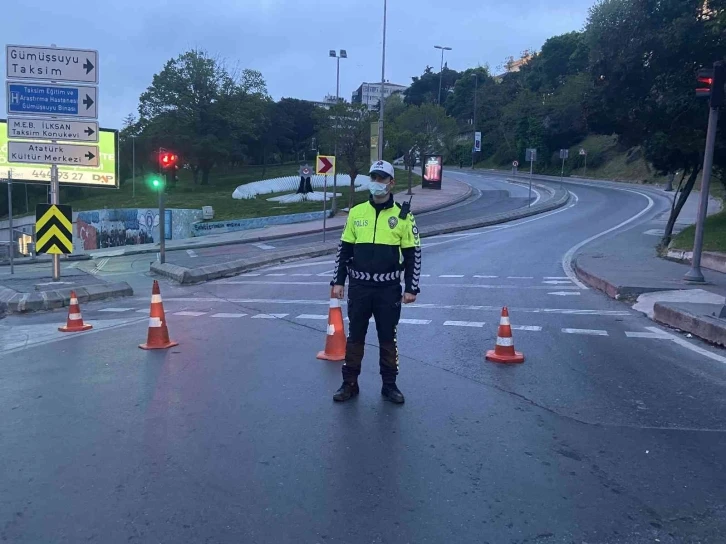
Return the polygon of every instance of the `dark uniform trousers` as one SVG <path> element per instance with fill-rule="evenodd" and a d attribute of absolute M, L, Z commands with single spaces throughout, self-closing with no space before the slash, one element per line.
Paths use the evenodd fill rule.
<path fill-rule="evenodd" d="M 401 309 L 402 289 L 400 284 L 388 285 L 377 285 L 363 284 L 351 281 L 348 294 L 349 335 L 347 340 L 346 359 L 342 370 L 344 381 L 355 382 L 361 370 L 361 365 L 364 354 L 365 340 L 371 316 L 375 319 L 380 349 L 379 365 L 383 383 L 395 383 L 398 372 L 397 327 L 400 317 Z"/>

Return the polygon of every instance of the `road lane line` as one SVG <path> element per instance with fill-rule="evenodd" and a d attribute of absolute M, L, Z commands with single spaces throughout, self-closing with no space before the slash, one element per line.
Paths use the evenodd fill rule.
<path fill-rule="evenodd" d="M 265 276 L 278 277 L 286 276 L 286 274 L 284 273 L 267 273 L 269 274 L 265 274 Z"/>
<path fill-rule="evenodd" d="M 575 273 L 572 262 L 576 252 L 589 243 L 597 239 L 621 228 L 635 221 L 649 211 L 654 206 L 654 202 L 652 198 L 646 194 L 629 189 L 619 188 L 612 188 L 615 190 L 630 192 L 646 198 L 648 202 L 647 206 L 635 215 L 613 227 L 592 236 L 570 248 L 565 254 L 562 259 L 562 266 L 565 273 L 574 283 L 583 289 L 590 289 L 582 282 L 581 282 Z"/>
<path fill-rule="evenodd" d="M 310 273 L 293 273 L 295 274 L 291 274 L 291 276 L 302 277 L 309 277 L 314 275 Z"/>
<path fill-rule="evenodd" d="M 724 357 L 695 345 L 680 337 L 666 332 L 656 327 L 646 327 L 649 331 L 661 334 L 680 346 L 718 362 L 726 364 L 726 357 Z"/>
<path fill-rule="evenodd" d="M 626 337 L 631 338 L 637 338 L 660 339 L 665 339 L 669 340 L 668 336 L 661 333 L 649 332 L 638 332 L 626 331 L 625 333 Z"/>
<path fill-rule="evenodd" d="M 462 278 L 465 276 L 463 275 L 454 275 L 451 274 L 447 275 L 440 275 L 437 277 L 444 278 Z"/>
<path fill-rule="evenodd" d="M 534 279 L 533 277 L 521 276 L 508 276 L 507 279 Z"/>
<path fill-rule="evenodd" d="M 472 288 L 485 289 L 505 289 L 509 290 L 518 289 L 547 290 L 551 290 L 552 286 L 540 285 L 527 286 L 515 285 L 501 285 L 479 284 L 460 284 L 438 283 L 421 284 L 426 287 Z M 273 285 L 304 286 L 323 285 L 330 286 L 329 282 L 325 282 L 277 281 L 247 281 L 230 280 L 214 282 L 218 285 Z M 560 289 L 568 289 L 577 290 L 581 288 L 572 285 L 566 286 L 559 286 Z M 332 274 L 327 275 L 332 277 Z"/>
<path fill-rule="evenodd" d="M 254 243 L 250 245 L 252 245 L 260 249 L 265 250 L 270 250 L 275 249 L 275 246 L 270 245 L 265 243 Z"/>
<path fill-rule="evenodd" d="M 172 314 L 173 315 L 178 316 L 199 317 L 204 315 L 208 312 L 183 311 L 179 311 Z"/>
<path fill-rule="evenodd" d="M 405 324 L 420 325 L 427 325 L 431 323 L 433 321 L 429 320 L 409 319 L 401 319 L 400 318 L 399 323 Z"/>
<path fill-rule="evenodd" d="M 446 326 L 474 327 L 480 328 L 485 326 L 486 322 L 479 322 L 457 321 L 445 321 L 443 325 Z"/>
<path fill-rule="evenodd" d="M 567 280 L 571 279 L 566 276 L 558 276 L 556 277 L 545 277 L 542 279 L 547 280 Z"/>
<path fill-rule="evenodd" d="M 257 314 L 251 317 L 253 319 L 281 319 L 288 316 L 290 314 L 284 313 L 286 314 Z"/>
<path fill-rule="evenodd" d="M 301 319 L 320 320 L 327 320 L 328 316 L 327 315 L 317 314 L 301 314 L 296 317 L 296 319 Z"/>
<path fill-rule="evenodd" d="M 545 280 L 541 283 L 551 285 L 570 285 L 573 281 L 569 279 L 566 280 Z"/>
<path fill-rule="evenodd" d="M 198 256 L 198 255 L 194 250 L 190 249 L 189 249 L 185 252 L 190 256 L 188 257 L 197 258 Z"/>
<path fill-rule="evenodd" d="M 132 311 L 134 309 L 132 308 L 104 308 L 97 311 L 102 312 L 113 312 L 117 313 L 124 312 Z M 91 311 L 93 310 L 88 310 Z"/>
<path fill-rule="evenodd" d="M 542 330 L 542 326 L 533 326 L 515 325 L 511 325 L 511 329 L 513 330 L 538 332 Z"/>
<path fill-rule="evenodd" d="M 589 335 L 604 336 L 608 336 L 607 331 L 603 330 L 584 329 L 566 328 L 562 328 L 561 330 L 563 333 L 572 334 Z"/>
<path fill-rule="evenodd" d="M 487 279 L 494 279 L 498 278 L 498 276 L 490 275 L 475 275 L 472 277 L 476 278 Z"/>
<path fill-rule="evenodd" d="M 578 291 L 569 292 L 563 291 L 559 291 L 561 292 L 551 292 L 547 293 L 548 295 L 561 296 L 580 296 L 582 292 Z"/>
<path fill-rule="evenodd" d="M 246 273 L 244 274 L 240 274 L 239 277 L 254 277 L 261 276 L 261 274 L 259 273 Z"/>
<path fill-rule="evenodd" d="M 271 271 L 274 270 L 284 270 L 288 269 L 306 267 L 324 265 L 330 265 L 335 264 L 335 261 L 329 261 L 320 261 L 309 263 L 304 263 L 290 264 L 277 266 L 267 269 Z"/>
<path fill-rule="evenodd" d="M 245 316 L 249 314 L 243 313 L 217 313 L 212 315 L 209 317 L 216 318 L 240 318 Z"/>

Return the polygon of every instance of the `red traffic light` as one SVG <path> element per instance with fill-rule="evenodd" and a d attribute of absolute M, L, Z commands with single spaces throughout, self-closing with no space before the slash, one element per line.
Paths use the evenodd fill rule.
<path fill-rule="evenodd" d="M 696 96 L 700 98 L 707 98 L 711 96 L 713 82 L 714 76 L 714 71 L 711 69 L 699 69 L 697 75 L 697 81 Z"/>
<path fill-rule="evenodd" d="M 161 163 L 162 168 L 168 168 L 174 166 L 178 160 L 178 156 L 175 154 L 167 152 L 162 152 L 159 157 L 160 165 Z"/>

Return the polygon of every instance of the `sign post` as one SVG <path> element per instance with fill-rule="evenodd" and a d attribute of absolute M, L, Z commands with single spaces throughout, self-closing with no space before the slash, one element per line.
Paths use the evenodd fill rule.
<path fill-rule="evenodd" d="M 537 159 L 537 148 L 528 148 L 526 151 L 526 160 L 530 162 L 530 167 L 529 186 L 528 207 L 532 206 L 531 205 L 532 181 L 533 171 L 533 164 Z"/>
<path fill-rule="evenodd" d="M 7 180 L 8 188 L 8 202 L 9 224 L 9 248 L 10 270 L 11 275 L 15 274 L 14 273 L 14 248 L 13 225 L 12 195 L 12 171 L 9 171 Z"/>
<path fill-rule="evenodd" d="M 561 181 L 562 182 L 563 181 L 564 173 L 564 168 L 565 160 L 570 157 L 569 156 L 569 149 L 560 149 L 560 157 L 562 160 Z"/>
<path fill-rule="evenodd" d="M 512 170 L 513 176 L 516 176 L 518 172 L 518 170 L 519 162 L 516 160 L 514 160 L 512 164 Z"/>
<path fill-rule="evenodd" d="M 59 144 L 58 141 L 97 142 L 99 137 L 98 123 L 58 119 L 65 117 L 77 119 L 98 119 L 98 52 L 93 50 L 61 49 L 54 46 L 49 47 L 6 45 L 6 82 L 8 125 L 8 138 L 24 140 L 45 140 L 45 143 L 12 140 L 7 143 L 8 163 L 50 164 L 50 193 L 51 209 L 39 217 L 40 204 L 37 211 L 37 251 L 51 253 L 53 257 L 52 270 L 53 281 L 59 281 L 61 275 L 60 254 L 72 252 L 72 210 L 68 207 L 59 208 L 59 164 L 83 167 L 99 167 L 100 155 L 98 145 L 76 144 Z M 41 119 L 26 119 L 27 114 Z M 28 83 L 22 80 L 40 81 Z"/>
<path fill-rule="evenodd" d="M 327 200 L 327 186 L 328 174 L 336 175 L 336 156 L 330 156 L 318 155 L 316 158 L 316 174 L 325 176 L 324 181 L 323 215 L 323 241 L 325 244 L 326 238 Z"/>
<path fill-rule="evenodd" d="M 584 148 L 580 148 L 579 153 L 579 155 L 584 157 L 584 168 L 583 177 L 586 177 L 587 161 L 587 152 Z"/>

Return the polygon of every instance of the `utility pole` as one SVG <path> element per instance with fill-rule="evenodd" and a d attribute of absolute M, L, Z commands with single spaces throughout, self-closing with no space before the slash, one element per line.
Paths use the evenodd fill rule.
<path fill-rule="evenodd" d="M 477 129 L 477 103 L 478 81 L 478 73 L 475 72 L 475 80 L 474 101 L 473 124 L 473 129 L 475 136 Z M 474 146 L 472 153 L 472 169 L 474 168 L 476 152 L 476 146 Z"/>
<path fill-rule="evenodd" d="M 340 81 L 340 58 L 347 58 L 347 54 L 346 50 L 340 50 L 339 54 L 334 50 L 330 50 L 329 56 L 336 58 L 337 64 L 336 89 L 336 107 L 340 101 L 339 93 Z M 331 215 L 334 216 L 337 212 L 337 167 L 333 179 L 333 188 L 331 208 Z M 337 161 L 338 146 L 339 120 L 336 116 L 335 123 L 335 131 L 334 154 Z"/>
<path fill-rule="evenodd" d="M 9 170 L 7 179 L 8 189 L 8 202 L 9 224 L 9 248 L 10 270 L 11 275 L 14 275 L 14 247 L 13 224 L 12 194 L 12 170 Z"/>
<path fill-rule="evenodd" d="M 440 79 L 438 95 L 438 104 L 440 107 L 441 103 L 442 79 L 443 73 L 444 51 L 449 51 L 453 49 L 450 47 L 435 45 L 434 48 L 442 50 L 441 51 Z"/>
<path fill-rule="evenodd" d="M 384 94 L 385 82 L 385 68 L 386 46 L 386 34 L 387 0 L 384 0 L 383 7 L 383 32 L 382 55 L 382 66 L 381 89 L 381 93 L 379 103 L 378 139 L 378 148 L 377 150 L 378 160 L 383 160 L 384 136 L 384 106 L 385 98 Z"/>
<path fill-rule="evenodd" d="M 136 136 L 132 134 L 132 198 L 135 199 L 135 180 L 136 176 L 135 157 L 135 144 Z"/>

